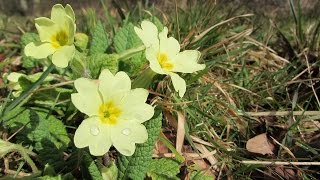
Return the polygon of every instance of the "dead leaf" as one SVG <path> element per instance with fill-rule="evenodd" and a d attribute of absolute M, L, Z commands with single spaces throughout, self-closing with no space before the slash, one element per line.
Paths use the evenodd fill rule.
<path fill-rule="evenodd" d="M 275 172 L 280 175 L 285 179 L 289 180 L 293 179 L 297 179 L 295 178 L 297 177 L 295 172 L 294 170 L 289 168 L 285 168 L 284 166 L 279 166 L 275 168 Z"/>
<path fill-rule="evenodd" d="M 250 152 L 264 155 L 269 154 L 274 154 L 273 151 L 275 147 L 268 139 L 267 134 L 265 133 L 258 135 L 248 140 L 246 144 L 246 149 Z"/>
<path fill-rule="evenodd" d="M 164 111 L 164 115 L 165 119 L 171 127 L 173 127 L 176 131 L 178 126 L 177 120 L 173 117 L 174 116 L 170 113 L 172 112 L 166 111 Z"/>
<path fill-rule="evenodd" d="M 155 147 L 153 151 L 154 151 L 154 154 L 162 154 L 169 153 L 169 149 L 159 140 L 158 140 L 155 145 Z"/>
<path fill-rule="evenodd" d="M 185 116 L 179 111 L 177 111 L 178 117 L 178 126 L 177 130 L 176 145 L 176 150 L 180 153 L 182 152 L 183 142 L 184 144 L 185 130 Z"/>
<path fill-rule="evenodd" d="M 214 154 L 213 154 L 205 158 L 209 161 L 209 162 L 214 170 L 219 170 L 218 165 L 217 167 L 218 161 L 214 156 Z M 203 154 L 211 154 L 211 153 L 205 146 L 201 144 L 195 143 L 195 147 Z"/>

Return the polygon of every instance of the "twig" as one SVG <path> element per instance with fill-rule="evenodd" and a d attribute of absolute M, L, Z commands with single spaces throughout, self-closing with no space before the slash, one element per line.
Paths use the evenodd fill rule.
<path fill-rule="evenodd" d="M 240 115 L 257 116 L 286 116 L 290 115 L 299 116 L 311 116 L 320 115 L 320 111 L 268 111 L 266 112 L 251 112 L 239 113 L 236 114 Z"/>
<path fill-rule="evenodd" d="M 188 160 L 193 160 L 206 158 L 213 155 L 217 153 L 217 151 L 215 150 L 213 151 L 212 151 L 208 153 L 204 154 L 192 153 L 183 153 L 183 156 L 187 158 L 188 158 Z M 153 154 L 153 157 L 160 157 L 173 158 L 177 156 L 173 153 L 161 153 L 157 154 Z M 190 157 L 192 159 L 189 159 Z"/>
<path fill-rule="evenodd" d="M 74 83 L 74 81 L 72 80 L 70 81 L 68 81 L 55 84 L 49 86 L 49 87 L 40 88 L 36 91 L 42 91 L 51 89 L 62 86 L 68 85 Z"/>
<path fill-rule="evenodd" d="M 308 57 L 304 51 L 303 55 L 304 54 L 306 61 L 308 69 L 308 75 L 310 80 L 310 84 L 315 97 L 318 104 L 318 106 L 320 106 L 320 102 L 316 92 L 313 85 L 313 80 L 312 82 L 311 78 L 312 80 L 311 73 L 309 62 Z"/>
<path fill-rule="evenodd" d="M 5 108 L 4 113 L 5 114 L 9 112 L 13 109 L 27 97 L 35 90 L 40 86 L 45 79 L 54 68 L 55 66 L 52 64 L 50 64 L 50 65 L 46 70 L 34 84 L 29 88 L 25 91 L 17 98 Z"/>
<path fill-rule="evenodd" d="M 293 162 L 277 161 L 260 161 L 248 160 L 244 160 L 240 162 L 244 164 L 262 165 L 287 165 L 304 166 L 320 166 L 320 162 Z"/>

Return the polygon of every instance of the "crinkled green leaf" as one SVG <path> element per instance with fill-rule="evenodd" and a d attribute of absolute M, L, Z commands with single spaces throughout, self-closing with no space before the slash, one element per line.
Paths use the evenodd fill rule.
<path fill-rule="evenodd" d="M 87 59 L 87 57 L 86 53 L 82 53 L 78 51 L 76 51 L 74 58 L 71 60 L 69 66 L 70 66 L 72 70 L 72 75 L 71 73 L 72 79 L 76 79 L 82 77 L 88 77 L 87 67 L 87 63 L 88 63 L 86 59 Z"/>
<path fill-rule="evenodd" d="M 154 180 L 178 180 L 178 176 L 177 178 L 176 176 L 180 171 L 179 163 L 178 162 L 171 159 L 163 158 L 159 159 L 153 159 L 151 162 L 147 173 L 149 177 L 150 177 Z"/>
<path fill-rule="evenodd" d="M 42 175 L 51 176 L 55 176 L 56 174 L 55 170 L 54 169 L 51 165 L 47 164 L 46 164 L 43 170 L 43 171 Z"/>
<path fill-rule="evenodd" d="M 89 54 L 92 55 L 99 53 L 104 53 L 107 49 L 110 44 L 109 37 L 108 39 L 108 34 L 107 34 L 101 21 L 98 21 L 92 32 L 92 39 L 90 43 L 90 45 Z"/>
<path fill-rule="evenodd" d="M 1 139 L 0 140 L 0 158 L 3 158 L 4 156 L 15 148 L 15 145 L 9 142 L 5 141 Z"/>
<path fill-rule="evenodd" d="M 70 99 L 70 95 L 73 91 L 71 89 L 63 88 L 56 88 L 52 89 L 49 89 L 41 91 L 40 91 L 35 94 L 30 98 L 29 102 L 33 102 L 37 104 L 41 104 L 46 106 L 51 107 L 58 101 L 58 102 L 63 101 Z M 58 96 L 58 100 L 57 98 Z"/>
<path fill-rule="evenodd" d="M 64 125 L 62 122 L 51 115 L 47 117 L 47 113 L 40 111 L 36 111 L 31 109 L 21 108 L 16 108 L 8 113 L 3 117 L 3 121 L 4 125 L 8 128 L 11 133 L 16 132 L 21 128 L 22 128 L 19 132 L 15 137 L 17 143 L 21 143 L 25 144 L 32 145 L 37 152 L 39 156 L 39 160 L 44 164 L 48 164 L 59 170 L 63 167 L 64 160 L 63 159 L 63 152 L 69 144 L 70 140 Z"/>
<path fill-rule="evenodd" d="M 61 149 L 57 148 L 53 142 L 46 140 L 44 140 L 35 144 L 36 148 L 34 149 L 39 149 L 39 147 L 42 147 L 42 149 L 38 150 L 37 151 L 40 163 L 41 161 L 42 163 L 43 164 L 48 164 L 51 166 L 58 172 L 65 168 L 65 163 L 64 158 L 63 149 Z"/>
<path fill-rule="evenodd" d="M 26 77 L 25 76 L 21 76 L 18 80 L 20 87 L 21 85 L 22 90 L 26 90 L 27 89 L 34 84 L 33 83 L 33 82 Z"/>
<path fill-rule="evenodd" d="M 161 32 L 162 31 L 164 27 L 160 20 L 155 16 L 152 16 L 150 19 L 150 21 L 154 23 L 156 26 L 159 32 Z"/>
<path fill-rule="evenodd" d="M 193 171 L 190 176 L 190 180 L 214 180 L 215 178 L 216 177 L 208 175 L 204 172 L 206 171 Z"/>
<path fill-rule="evenodd" d="M 10 131 L 14 132 L 23 126 L 25 127 L 16 135 L 18 140 L 26 142 L 27 141 L 34 143 L 36 150 L 40 150 L 44 148 L 42 145 L 42 141 L 49 141 L 53 143 L 57 149 L 61 149 L 66 148 L 70 141 L 67 133 L 63 123 L 51 115 L 47 119 L 47 113 L 31 110 L 22 108 L 18 108 L 8 113 L 4 118 L 4 124 L 9 127 Z"/>
<path fill-rule="evenodd" d="M 26 56 L 23 51 L 24 47 L 28 44 L 32 42 L 39 42 L 40 40 L 38 34 L 34 33 L 24 33 L 21 37 L 21 41 L 20 41 L 22 49 L 22 66 L 25 68 L 33 68 L 37 65 L 39 61 L 31 57 Z"/>
<path fill-rule="evenodd" d="M 97 166 L 92 158 L 90 154 L 89 155 L 86 151 L 82 151 L 83 153 L 81 157 L 82 161 L 81 162 L 82 169 L 81 170 L 83 173 L 84 178 L 87 179 L 99 180 L 103 180 L 102 176 Z"/>
<path fill-rule="evenodd" d="M 120 57 L 116 54 L 93 54 L 87 58 L 87 63 L 89 70 L 88 72 L 92 78 L 98 78 L 98 77 L 100 73 L 103 69 L 109 69 L 112 73 L 116 74 L 114 73 L 118 72 L 118 57 Z"/>
<path fill-rule="evenodd" d="M 114 40 L 114 46 L 117 53 L 121 53 L 129 49 L 141 46 L 143 44 L 139 37 L 135 34 L 134 27 L 132 23 L 130 23 L 119 29 L 115 35 Z M 129 76 L 136 75 L 141 71 L 143 66 L 147 63 L 147 61 L 145 57 L 144 52 L 140 52 L 142 53 L 138 53 L 129 59 L 122 61 L 119 62 L 119 69 L 128 73 L 129 73 Z"/>
<path fill-rule="evenodd" d="M 114 162 L 110 162 L 112 163 L 107 167 L 103 167 L 100 169 L 102 174 L 103 179 L 106 180 L 117 180 L 118 176 L 118 169 L 115 163 Z"/>
<path fill-rule="evenodd" d="M 161 113 L 156 115 L 150 120 L 145 122 L 144 125 L 146 126 L 148 133 L 148 139 L 145 143 L 141 144 L 137 144 L 137 146 L 135 152 L 132 156 L 128 156 L 120 155 L 118 159 L 118 166 L 119 172 L 118 179 L 122 180 L 131 179 L 129 178 L 136 180 L 144 179 L 145 176 L 149 166 L 152 159 L 152 154 L 155 142 L 157 139 L 159 135 L 161 128 L 162 119 L 162 115 Z"/>

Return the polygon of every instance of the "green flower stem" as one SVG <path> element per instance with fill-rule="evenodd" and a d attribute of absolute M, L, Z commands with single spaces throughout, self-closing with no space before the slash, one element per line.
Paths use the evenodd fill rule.
<path fill-rule="evenodd" d="M 132 84 L 132 88 L 143 88 L 148 89 L 148 88 L 152 82 L 153 79 L 156 74 L 155 72 L 154 72 L 149 68 L 147 69 L 140 74 L 134 79 Z"/>
<path fill-rule="evenodd" d="M 21 155 L 30 166 L 32 170 L 33 173 L 37 173 L 39 171 L 32 159 L 30 158 L 28 154 L 35 156 L 36 154 L 31 151 L 26 149 L 22 146 L 17 144 L 9 143 L 11 142 L 4 141 L 0 139 L 0 149 L 1 147 L 0 153 L 0 157 L 2 157 L 6 154 L 10 152 L 15 151 L 19 152 Z"/>
<path fill-rule="evenodd" d="M 119 60 L 124 60 L 128 59 L 138 53 L 144 50 L 145 50 L 146 47 L 143 45 L 141 46 L 140 46 L 136 48 L 129 49 L 125 51 L 120 54 L 119 55 Z"/>
<path fill-rule="evenodd" d="M 180 162 L 181 163 L 185 161 L 185 159 L 175 148 L 172 144 L 163 133 L 164 132 L 161 132 L 159 138 L 162 143 L 175 154 L 175 156 L 176 160 Z"/>
<path fill-rule="evenodd" d="M 28 96 L 41 85 L 41 84 L 54 68 L 55 66 L 51 63 L 50 65 L 40 77 L 30 88 L 25 91 L 17 98 L 11 103 L 8 106 L 5 110 L 4 113 L 5 114 L 13 109 L 22 101 Z"/>
<path fill-rule="evenodd" d="M 39 171 L 32 159 L 30 158 L 25 148 L 20 145 L 15 145 L 18 152 L 19 151 L 20 153 L 29 165 L 31 168 L 33 173 L 37 173 Z"/>

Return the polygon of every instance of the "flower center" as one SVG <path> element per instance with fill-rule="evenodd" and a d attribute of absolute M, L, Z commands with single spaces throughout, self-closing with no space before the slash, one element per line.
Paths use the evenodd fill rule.
<path fill-rule="evenodd" d="M 111 101 L 108 102 L 103 104 L 99 107 L 99 116 L 102 123 L 110 125 L 114 125 L 117 124 L 118 118 L 121 114 L 122 113 L 121 108 L 120 110 L 117 106 L 113 105 L 115 104 Z"/>
<path fill-rule="evenodd" d="M 172 70 L 174 66 L 173 65 L 170 61 L 167 55 L 168 54 L 162 53 L 158 53 L 158 57 L 157 59 L 162 69 L 164 69 L 168 71 Z"/>
<path fill-rule="evenodd" d="M 51 43 L 54 48 L 58 48 L 67 44 L 68 42 L 68 33 L 66 31 L 62 30 L 60 31 L 51 37 Z"/>

